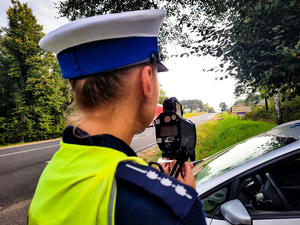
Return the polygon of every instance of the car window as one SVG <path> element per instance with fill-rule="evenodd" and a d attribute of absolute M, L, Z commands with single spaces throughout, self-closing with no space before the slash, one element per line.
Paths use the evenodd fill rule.
<path fill-rule="evenodd" d="M 300 161 L 298 157 L 287 161 L 283 163 L 277 164 L 267 170 L 262 171 L 250 176 L 241 179 L 240 187 L 239 196 L 240 201 L 249 209 L 264 211 L 300 211 L 300 182 L 299 178 L 300 174 Z"/>
<path fill-rule="evenodd" d="M 222 204 L 228 200 L 229 194 L 229 189 L 228 187 L 224 187 L 220 189 L 211 194 L 207 197 L 202 199 L 203 203 L 203 208 L 206 214 L 212 214 L 218 206 L 222 205 Z"/>
<path fill-rule="evenodd" d="M 195 177 L 197 186 L 207 182 L 212 179 L 233 169 L 251 160 L 274 150 L 291 143 L 297 140 L 293 138 L 287 138 L 264 134 L 262 135 L 256 136 L 222 151 L 202 162 L 195 166 L 193 170 Z"/>

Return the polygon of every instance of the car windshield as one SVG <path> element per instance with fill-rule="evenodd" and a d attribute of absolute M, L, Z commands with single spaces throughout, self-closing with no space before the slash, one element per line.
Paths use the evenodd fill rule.
<path fill-rule="evenodd" d="M 263 134 L 246 140 L 245 141 L 221 151 L 204 161 L 195 166 L 193 170 L 195 177 L 197 186 L 205 183 L 220 175 L 225 173 L 249 161 L 267 153 L 286 145 L 297 140 L 293 138 L 278 137 L 276 136 Z"/>

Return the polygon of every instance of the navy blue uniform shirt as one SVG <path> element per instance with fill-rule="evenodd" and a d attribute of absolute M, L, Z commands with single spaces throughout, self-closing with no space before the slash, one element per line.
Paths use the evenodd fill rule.
<path fill-rule="evenodd" d="M 180 182 L 176 179 L 165 174 L 151 167 L 138 164 L 131 161 L 120 162 L 115 175 L 117 183 L 117 193 L 115 213 L 115 224 L 118 225 L 170 225 L 180 225 L 184 224 L 199 225 L 205 225 L 205 215 L 202 209 L 202 203 L 199 199 L 195 190 L 191 187 Z M 106 134 L 90 136 L 84 131 L 78 128 L 75 129 L 75 136 L 73 126 L 69 126 L 64 130 L 63 137 L 63 142 L 65 143 L 92 146 L 99 146 L 111 148 L 122 152 L 129 156 L 136 156 L 136 153 L 123 141 L 111 135 Z"/>

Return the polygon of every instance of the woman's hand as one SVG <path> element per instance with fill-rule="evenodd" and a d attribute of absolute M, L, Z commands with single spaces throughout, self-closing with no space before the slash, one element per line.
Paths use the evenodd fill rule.
<path fill-rule="evenodd" d="M 165 162 L 161 163 L 161 165 L 163 169 L 165 174 L 169 175 L 170 171 L 171 171 L 170 168 L 170 162 Z M 172 161 L 171 163 L 173 163 Z"/>
<path fill-rule="evenodd" d="M 189 162 L 185 162 L 182 168 L 182 173 L 183 177 L 182 177 L 180 172 L 179 175 L 177 179 L 183 183 L 191 186 L 195 189 L 196 189 L 196 184 L 195 179 L 192 172 L 192 168 L 194 167 L 193 165 L 188 163 Z"/>
<path fill-rule="evenodd" d="M 176 178 L 183 183 L 191 186 L 194 188 L 196 188 L 195 178 L 194 177 L 191 169 L 194 167 L 193 165 L 188 163 L 189 162 L 185 162 L 182 168 L 182 176 L 180 172 L 179 174 L 180 175 Z M 161 164 L 165 173 L 166 174 L 168 175 L 174 166 L 176 162 L 176 160 L 175 160 L 171 162 L 165 162 Z"/>

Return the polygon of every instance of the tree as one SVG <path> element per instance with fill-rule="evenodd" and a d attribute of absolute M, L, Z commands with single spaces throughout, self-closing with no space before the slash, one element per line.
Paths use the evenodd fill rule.
<path fill-rule="evenodd" d="M 7 75 L 9 70 L 9 65 L 10 63 L 7 57 L 6 57 L 8 53 L 7 52 L 5 48 L 0 44 L 0 117 L 5 117 L 3 116 L 7 115 L 6 110 L 9 108 L 10 104 L 10 92 L 8 88 L 6 87 L 12 87 L 11 80 Z M 0 43 L 2 43 L 2 37 L 0 34 Z"/>
<path fill-rule="evenodd" d="M 201 100 L 195 99 L 189 99 L 187 100 L 182 100 L 181 99 L 180 104 L 184 106 L 184 108 L 188 108 L 192 110 L 194 110 L 201 109 L 199 110 L 203 111 L 203 102 Z"/>
<path fill-rule="evenodd" d="M 205 21 L 202 27 L 192 28 L 191 31 L 197 33 L 202 30 L 201 41 L 196 43 L 198 51 L 202 48 L 204 54 L 209 54 L 221 58 L 223 62 L 220 67 L 225 67 L 225 63 L 229 63 L 226 71 L 229 76 L 233 76 L 238 79 L 240 85 L 244 85 L 244 87 L 250 87 L 250 91 L 262 87 L 266 87 L 269 91 L 269 95 L 275 94 L 277 88 L 281 88 L 281 85 L 288 84 L 289 88 L 296 85 L 289 82 L 295 79 L 299 82 L 298 76 L 294 77 L 299 71 L 300 64 L 298 59 L 300 41 L 299 36 L 300 29 L 299 26 L 300 20 L 299 16 L 300 10 L 300 2 L 295 0 L 279 1 L 281 0 L 274 0 L 260 1 L 262 0 L 250 1 L 242 0 L 236 1 L 231 0 L 227 1 L 218 1 L 202 9 L 210 19 Z M 218 40 L 218 44 L 215 44 L 214 40 Z"/>
<path fill-rule="evenodd" d="M 235 101 L 234 105 L 237 105 L 239 103 L 245 103 L 245 99 L 239 99 Z"/>
<path fill-rule="evenodd" d="M 227 109 L 227 106 L 225 102 L 222 102 L 219 104 L 219 108 L 223 109 L 221 110 L 224 111 Z"/>
<path fill-rule="evenodd" d="M 213 107 L 209 107 L 208 109 L 208 113 L 215 113 L 215 109 Z"/>
<path fill-rule="evenodd" d="M 204 104 L 203 110 L 204 112 L 208 112 L 210 107 L 209 106 L 207 102 L 206 104 Z"/>
<path fill-rule="evenodd" d="M 158 103 L 161 104 L 163 104 L 163 101 L 167 98 L 166 93 L 162 88 L 162 86 L 160 83 L 160 90 Z"/>
<path fill-rule="evenodd" d="M 38 24 L 36 19 L 31 10 L 26 3 L 22 5 L 19 1 L 11 0 L 13 6 L 7 9 L 8 27 L 2 28 L 1 32 L 0 47 L 1 52 L 0 57 L 0 78 L 1 82 L 0 91 L 4 94 L 1 98 L 0 111 L 0 117 L 1 121 L 0 132 L 5 138 L 2 137 L 2 144 L 47 139 L 61 134 L 65 121 L 63 117 L 62 112 L 65 103 L 69 101 L 65 83 L 62 79 L 60 70 L 56 58 L 51 53 L 41 50 L 38 44 L 39 41 L 44 34 L 42 31 L 42 26 Z"/>
<path fill-rule="evenodd" d="M 252 93 L 248 94 L 248 95 L 245 100 L 245 103 L 247 106 L 252 105 L 257 105 L 255 104 L 259 103 L 259 95 L 255 93 Z"/>
<path fill-rule="evenodd" d="M 203 111 L 204 105 L 203 106 L 203 101 L 201 100 L 199 100 L 198 105 L 198 109 L 199 107 L 200 111 Z"/>
<path fill-rule="evenodd" d="M 32 124 L 28 119 L 29 106 L 26 101 L 30 100 L 31 93 L 26 90 L 27 82 L 31 65 L 32 64 L 31 57 L 37 55 L 39 51 L 38 42 L 43 35 L 41 26 L 36 23 L 36 19 L 32 14 L 31 10 L 27 8 L 26 4 L 22 5 L 17 1 L 12 1 L 13 7 L 8 9 L 7 13 L 8 19 L 8 24 L 9 28 L 2 28 L 5 33 L 0 44 L 5 48 L 6 58 L 10 64 L 8 70 L 7 78 L 11 84 L 10 89 L 8 94 L 12 101 L 10 106 L 7 110 L 6 115 L 11 115 L 11 125 L 16 127 L 14 132 L 19 140 L 20 141 L 24 141 L 25 132 L 29 129 Z"/>
<path fill-rule="evenodd" d="M 298 75 L 300 71 L 300 40 L 299 36 L 300 32 L 300 20 L 299 16 L 300 10 L 300 2 L 295 0 L 279 1 L 281 0 L 251 1 L 242 0 L 236 1 L 230 0 L 228 1 L 215 1 L 210 5 L 205 6 L 202 8 L 207 19 L 202 23 L 192 27 L 191 31 L 201 35 L 199 39 L 195 41 L 192 47 L 193 51 L 199 54 L 209 54 L 221 58 L 220 68 L 211 70 L 220 70 L 226 73 L 225 77 L 232 76 L 238 81 L 235 93 L 239 96 L 241 94 L 247 94 L 262 90 L 266 90 L 264 98 L 268 98 L 279 92 L 285 97 L 287 95 L 291 98 L 300 93 L 300 79 Z M 278 123 L 281 123 L 279 118 Z"/>
<path fill-rule="evenodd" d="M 259 95 L 254 93 L 255 94 L 250 93 L 246 98 L 247 99 L 239 99 L 235 101 L 234 105 L 237 105 L 239 103 L 245 103 L 246 106 L 253 105 L 257 104 L 259 101 Z"/>
<path fill-rule="evenodd" d="M 66 1 L 60 1 L 57 3 L 55 3 L 58 13 L 61 17 L 65 17 L 71 21 L 82 18 L 111 13 L 116 13 L 128 11 L 147 9 L 167 9 L 167 17 L 168 19 L 163 22 L 164 24 L 159 37 L 160 48 L 162 52 L 166 52 L 165 47 L 167 43 L 179 44 L 180 45 L 184 43 L 191 43 L 189 36 L 184 29 L 186 23 L 188 19 L 184 12 L 189 10 L 189 4 L 185 4 L 191 0 L 180 1 L 174 0 L 165 1 L 161 0 L 154 1 L 150 0 L 108 0 L 104 1 L 98 0 L 70 0 Z"/>

